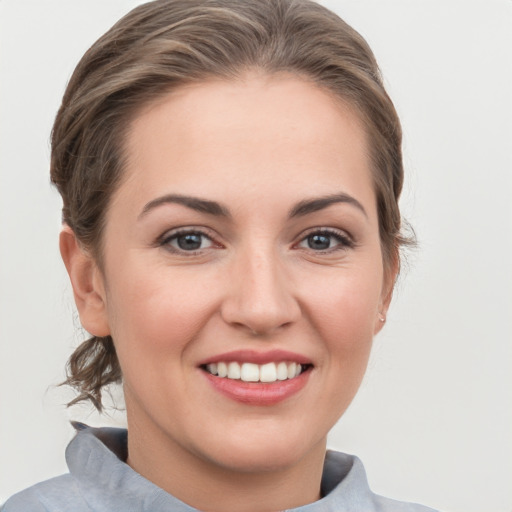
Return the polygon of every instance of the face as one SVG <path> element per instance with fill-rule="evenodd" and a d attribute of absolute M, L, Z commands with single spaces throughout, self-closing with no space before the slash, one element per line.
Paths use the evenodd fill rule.
<path fill-rule="evenodd" d="M 115 343 L 123 373 L 129 426 L 133 432 L 144 432 L 146 448 L 172 450 L 177 457 L 191 457 L 220 467 L 245 471 L 287 467 L 324 448 L 327 433 L 353 399 L 365 371 L 374 334 L 380 329 L 379 313 L 386 311 L 389 290 L 385 283 L 376 207 L 364 130 L 356 114 L 324 91 L 294 76 L 249 76 L 238 82 L 215 81 L 180 88 L 147 108 L 134 121 L 126 143 L 128 162 L 125 178 L 113 198 L 106 219 L 101 287 L 105 310 L 98 314 Z"/>

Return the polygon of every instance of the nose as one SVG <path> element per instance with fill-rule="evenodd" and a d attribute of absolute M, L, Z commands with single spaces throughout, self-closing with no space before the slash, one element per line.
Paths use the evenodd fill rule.
<path fill-rule="evenodd" d="M 221 314 L 225 322 L 240 329 L 244 330 L 253 335 L 268 335 L 293 324 L 298 320 L 301 314 L 300 306 L 293 292 L 292 281 L 283 263 L 276 254 L 271 251 L 247 252 L 237 258 L 231 270 L 227 287 L 228 291 L 222 304 Z"/>

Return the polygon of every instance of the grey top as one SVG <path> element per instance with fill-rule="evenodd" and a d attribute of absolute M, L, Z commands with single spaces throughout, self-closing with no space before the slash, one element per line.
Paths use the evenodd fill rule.
<path fill-rule="evenodd" d="M 67 447 L 66 458 L 70 473 L 37 484 L 11 497 L 0 510 L 4 512 L 192 512 L 197 511 L 144 478 L 124 462 L 127 457 L 127 431 L 123 429 L 105 428 L 98 429 L 77 425 L 81 429 Z M 327 451 L 322 480 L 322 500 L 290 510 L 298 512 L 435 512 L 431 509 L 420 505 L 396 501 L 373 494 L 369 488 L 364 469 L 360 460 L 353 456 L 337 452 Z"/>

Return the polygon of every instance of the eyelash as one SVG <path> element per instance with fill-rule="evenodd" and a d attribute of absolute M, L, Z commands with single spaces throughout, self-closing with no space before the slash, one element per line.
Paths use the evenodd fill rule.
<path fill-rule="evenodd" d="M 302 237 L 297 245 L 307 241 L 310 237 L 317 236 L 323 236 L 335 239 L 338 243 L 338 245 L 322 250 L 313 250 L 314 254 L 325 254 L 350 249 L 355 247 L 355 242 L 347 233 L 335 229 L 325 228 L 313 228 Z M 310 246 L 309 250 L 313 249 Z"/>
<path fill-rule="evenodd" d="M 180 237 L 193 236 L 195 235 L 201 237 L 203 243 L 206 238 L 211 244 L 211 246 L 215 246 L 217 248 L 222 247 L 220 244 L 216 243 L 212 237 L 200 229 L 192 228 L 184 228 L 174 231 L 165 233 L 157 240 L 157 245 L 161 247 L 165 247 L 168 251 L 179 254 L 183 254 L 189 256 L 199 255 L 205 248 L 200 248 L 196 250 L 188 250 L 181 248 L 172 246 L 170 242 L 177 241 Z"/>
<path fill-rule="evenodd" d="M 157 241 L 157 246 L 164 247 L 169 251 L 178 254 L 190 256 L 198 255 L 203 251 L 211 247 L 222 248 L 223 246 L 215 241 L 212 236 L 206 233 L 202 230 L 191 227 L 179 229 L 175 231 L 164 233 Z M 302 235 L 298 243 L 294 244 L 294 248 L 301 250 L 310 250 L 316 254 L 327 254 L 342 250 L 350 249 L 355 247 L 355 242 L 349 235 L 342 231 L 326 228 L 314 228 Z M 191 236 L 197 235 L 203 243 L 205 239 L 210 242 L 211 246 L 194 250 L 188 250 L 171 245 L 172 241 L 177 241 L 180 237 Z M 316 236 L 323 236 L 330 239 L 333 237 L 338 244 L 333 247 L 321 250 L 315 250 L 310 247 L 300 247 L 300 244 L 307 242 L 310 238 Z"/>

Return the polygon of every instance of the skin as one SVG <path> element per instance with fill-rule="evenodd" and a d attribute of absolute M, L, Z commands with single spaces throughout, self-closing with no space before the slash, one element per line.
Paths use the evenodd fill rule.
<path fill-rule="evenodd" d="M 129 432 L 129 465 L 148 479 L 198 509 L 217 511 L 269 511 L 295 507 L 318 500 L 327 433 L 350 404 L 364 375 L 374 335 L 379 331 L 391 297 L 395 269 L 383 265 L 375 200 L 364 128 L 352 109 L 313 84 L 292 75 L 269 76 L 253 73 L 236 82 L 215 81 L 179 88 L 146 108 L 133 122 L 126 145 L 128 160 L 127 171 L 106 215 L 102 268 L 78 245 L 70 228 L 63 228 L 60 247 L 71 279 L 82 324 L 92 334 L 113 336 L 123 373 Z M 198 362 L 239 348 L 262 352 L 279 348 L 307 357 L 313 365 L 306 386 L 282 402 L 268 406 L 247 405 L 226 397 L 211 386 Z M 178 202 L 161 199 L 170 194 L 217 202 L 227 215 L 207 213 Z M 187 251 L 179 248 L 176 228 L 202 233 L 199 250 Z M 319 210 L 290 214 L 301 202 L 342 194 L 345 200 L 319 205 Z M 314 232 L 326 238 L 327 250 L 309 246 Z"/>

